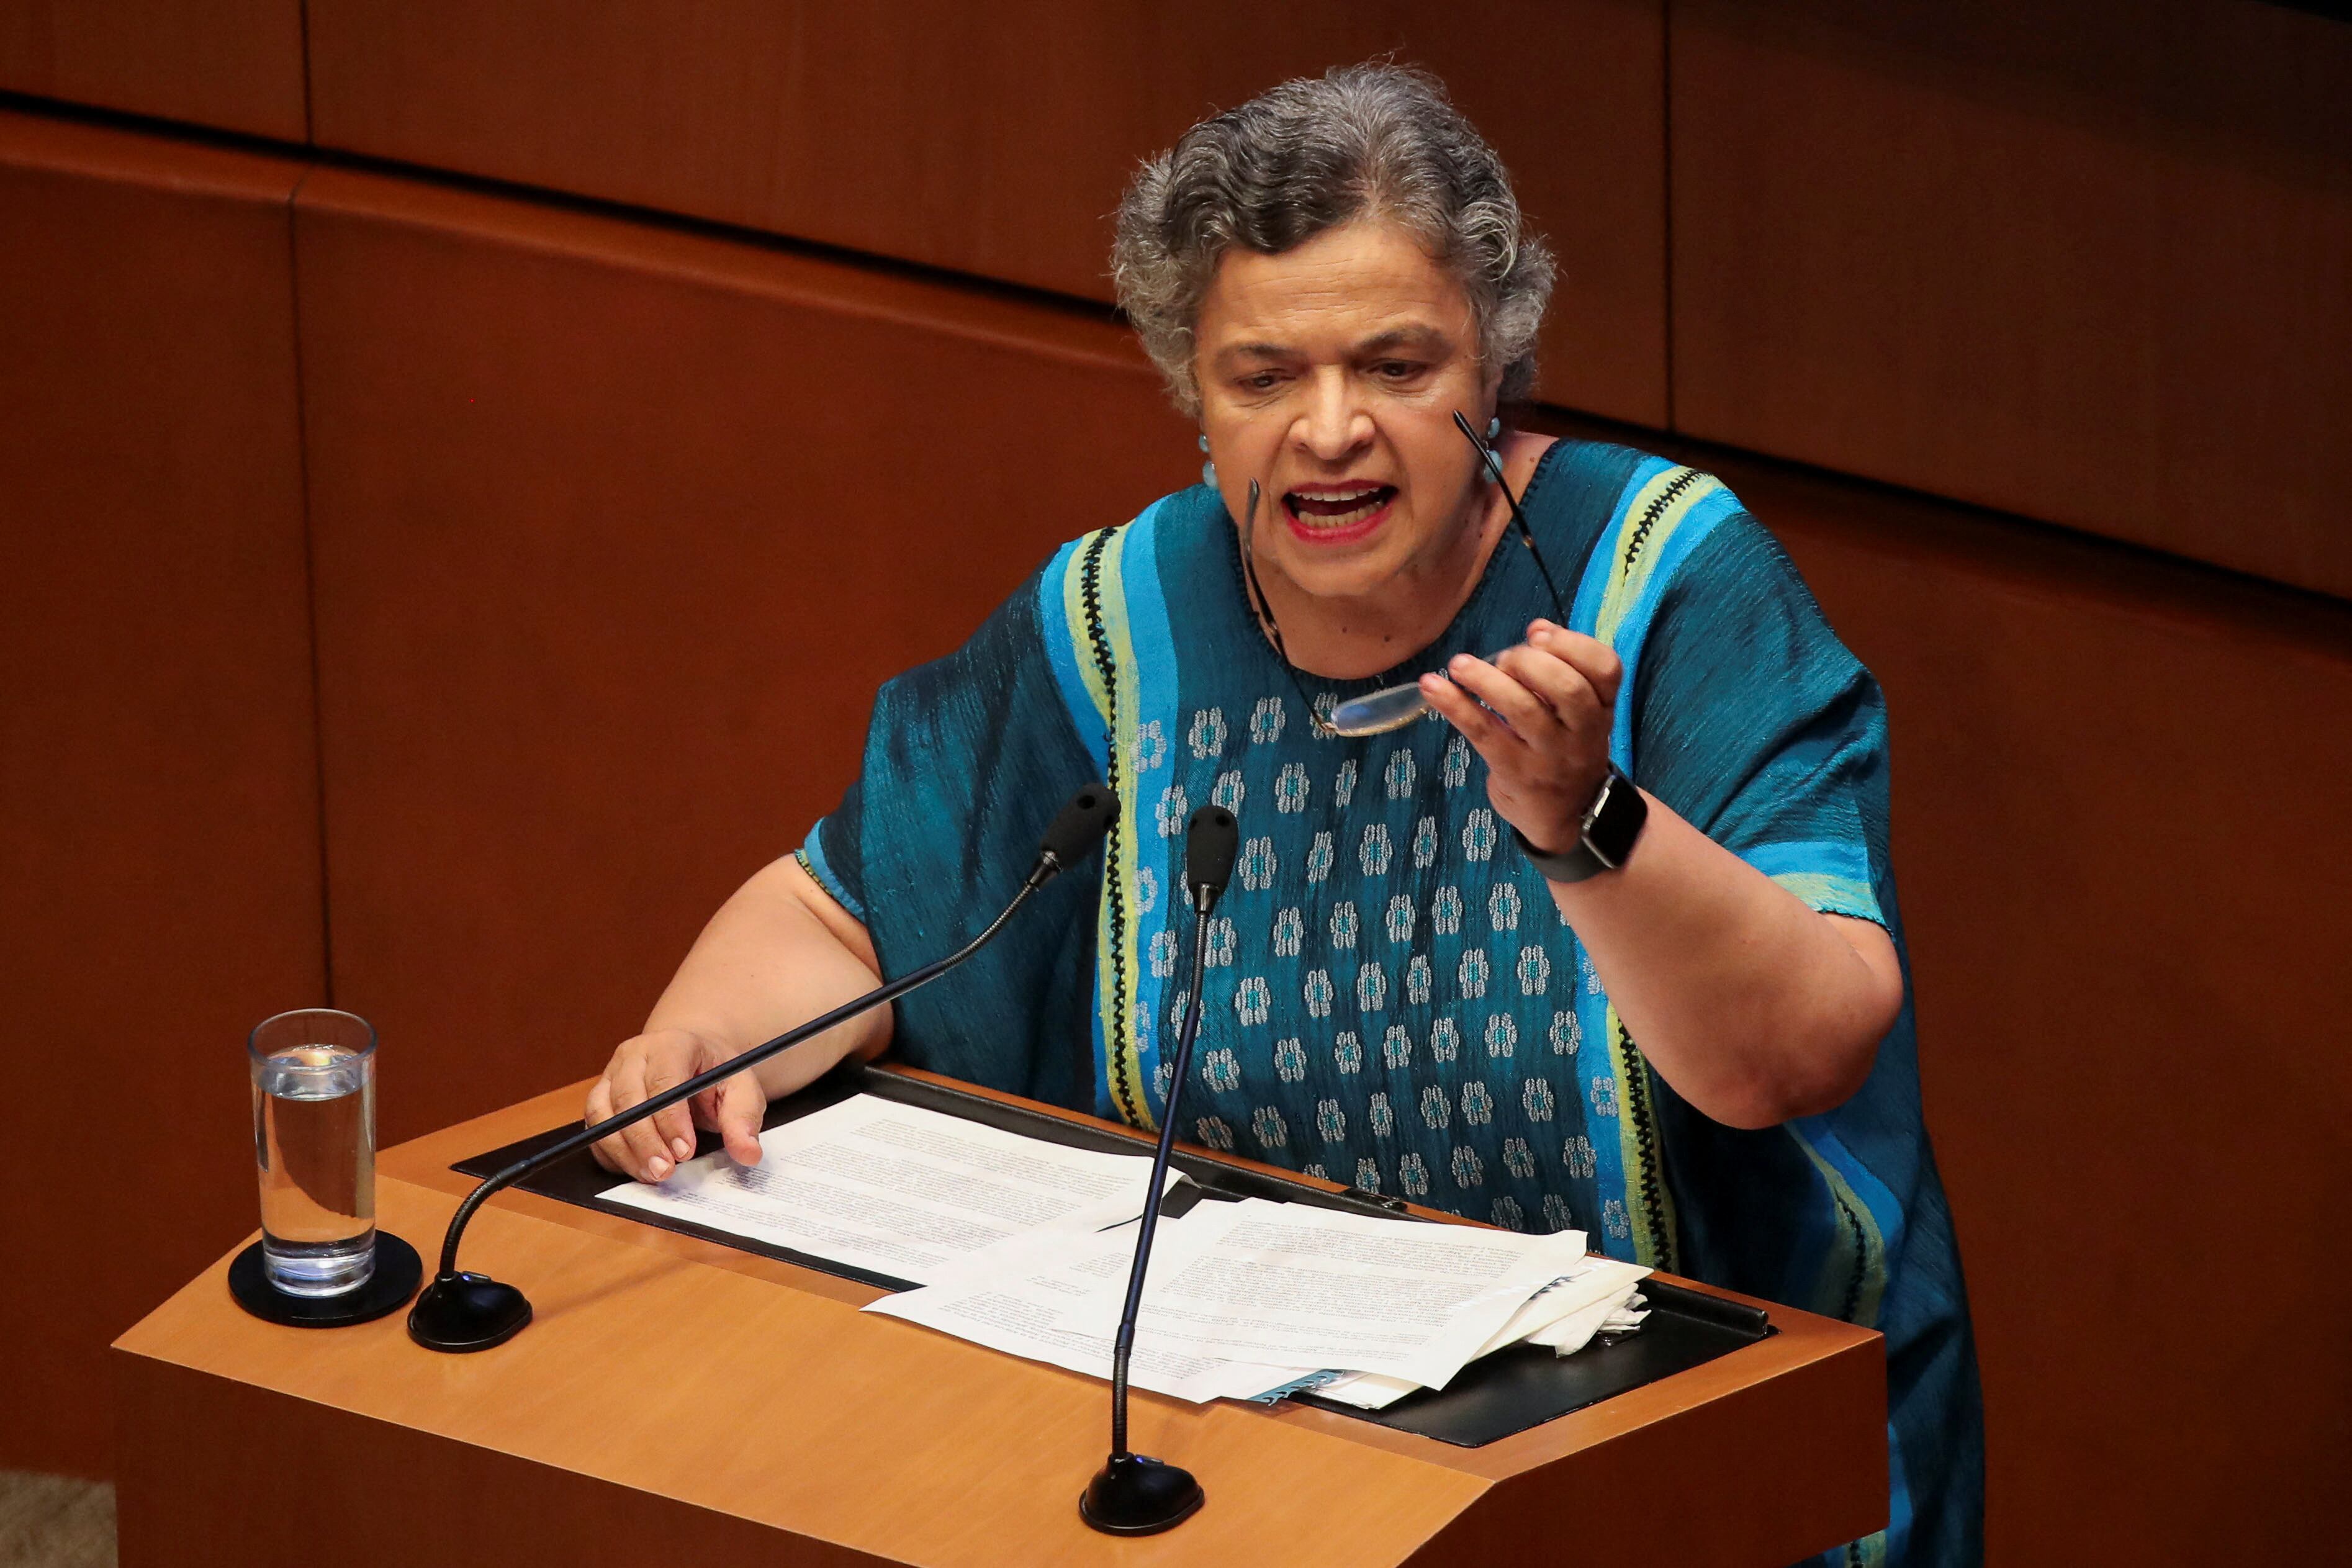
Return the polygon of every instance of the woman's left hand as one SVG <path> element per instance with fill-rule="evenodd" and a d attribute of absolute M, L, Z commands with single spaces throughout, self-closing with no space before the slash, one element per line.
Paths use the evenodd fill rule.
<path fill-rule="evenodd" d="M 1419 687 L 1429 704 L 1458 729 L 1489 765 L 1488 794 L 1494 808 L 1540 851 L 1563 854 L 1579 841 L 1583 820 L 1607 773 L 1614 704 L 1622 673 L 1622 661 L 1605 643 L 1539 619 L 1529 626 L 1528 641 L 1488 661 L 1463 654 L 1449 661 L 1446 673 L 1422 676 Z"/>

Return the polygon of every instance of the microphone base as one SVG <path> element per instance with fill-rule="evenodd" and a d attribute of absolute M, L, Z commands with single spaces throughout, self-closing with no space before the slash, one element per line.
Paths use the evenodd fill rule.
<path fill-rule="evenodd" d="M 421 1292 L 406 1321 L 411 1339 L 423 1347 L 446 1353 L 465 1353 L 488 1350 L 505 1342 L 531 1322 L 532 1306 L 519 1289 L 479 1274 L 460 1271 L 441 1273 Z"/>
<path fill-rule="evenodd" d="M 1192 1474 L 1180 1468 L 1137 1454 L 1113 1455 L 1079 1499 L 1079 1511 L 1085 1522 L 1100 1532 L 1128 1536 L 1148 1535 L 1168 1531 L 1190 1517 L 1202 1506 L 1206 1496 Z"/>

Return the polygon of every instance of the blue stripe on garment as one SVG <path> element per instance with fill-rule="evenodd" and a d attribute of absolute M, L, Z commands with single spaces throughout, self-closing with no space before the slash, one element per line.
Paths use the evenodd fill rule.
<path fill-rule="evenodd" d="M 1884 927 L 1890 924 L 1876 898 L 1866 845 L 1858 838 L 1851 840 L 1813 840 L 1754 846 L 1737 852 L 1742 859 L 1818 911 L 1867 920 Z"/>
<path fill-rule="evenodd" d="M 861 924 L 866 921 L 866 910 L 861 901 L 854 895 L 826 860 L 822 844 L 822 838 L 827 819 L 821 818 L 812 828 L 796 857 L 803 868 L 817 883 Z"/>
<path fill-rule="evenodd" d="M 1806 840 L 1753 846 L 1738 852 L 1740 858 L 1768 877 L 1778 879 L 1785 875 L 1813 875 L 1838 878 L 1868 885 L 1873 879 L 1865 845 L 1854 840 Z"/>
<path fill-rule="evenodd" d="M 1056 690 L 1097 777 L 1110 780 L 1110 740 L 1107 715 L 1088 678 L 1097 654 L 1090 645 L 1081 645 L 1087 632 L 1083 624 L 1079 584 L 1083 555 L 1100 539 L 1100 531 L 1064 545 L 1041 574 L 1037 588 L 1039 633 Z M 1108 1118 L 1116 1114 L 1108 1080 L 1108 1051 L 1099 984 L 1094 988 L 1096 1005 L 1087 1009 L 1095 1114 Z M 1096 925 L 1102 923 L 1101 900 L 1097 900 Z M 1100 851 L 1107 863 L 1111 852 L 1108 841 Z"/>
<path fill-rule="evenodd" d="M 1074 567 L 1084 539 L 1063 545 L 1039 576 L 1037 585 L 1039 626 L 1054 678 L 1073 724 L 1101 776 L 1108 767 L 1106 728 L 1082 675 L 1064 600 L 1068 577 Z"/>
<path fill-rule="evenodd" d="M 1137 952 L 1143 961 L 1133 976 L 1134 1004 L 1131 1016 L 1145 1100 L 1154 1128 L 1164 1111 L 1165 1097 L 1160 1087 L 1160 1040 L 1173 1032 L 1164 1025 L 1174 980 L 1158 975 L 1149 957 L 1155 934 L 1171 928 L 1175 905 L 1173 863 L 1165 849 L 1171 840 L 1156 835 L 1158 787 L 1146 787 L 1145 777 L 1160 771 L 1140 766 L 1155 746 L 1162 757 L 1182 741 L 1178 690 L 1178 665 L 1160 577 L 1160 552 L 1168 511 L 1191 491 L 1156 502 L 1129 525 L 1120 563 L 1131 664 L 1121 671 L 1123 701 L 1130 703 L 1137 740 L 1126 762 L 1129 803 L 1126 814 L 1135 834 L 1133 852 L 1138 869 L 1137 899 L 1130 908 Z"/>
<path fill-rule="evenodd" d="M 1570 607 L 1570 629 L 1593 636 L 1607 591 L 1616 568 L 1616 544 L 1629 510 L 1641 490 L 1655 478 L 1676 466 L 1661 458 L 1648 458 L 1637 464 L 1629 476 L 1607 522 L 1591 549 Z"/>
<path fill-rule="evenodd" d="M 1866 921 L 1891 931 L 1891 924 L 1879 904 L 1871 885 L 1848 879 L 1805 873 L 1784 873 L 1771 879 L 1809 907 L 1820 912 Z"/>
<path fill-rule="evenodd" d="M 1623 664 L 1616 707 L 1612 748 L 1619 764 L 1629 775 L 1639 776 L 1630 750 L 1638 721 L 1634 707 L 1643 647 L 1660 604 L 1673 584 L 1680 567 L 1720 522 L 1744 510 L 1731 491 L 1719 486 L 1690 503 L 1659 546 L 1638 596 L 1618 625 L 1612 643 Z"/>
<path fill-rule="evenodd" d="M 1609 1004 L 1581 945 L 1578 944 L 1576 1010 L 1582 1042 L 1576 1062 L 1601 1207 L 1589 1244 L 1620 1261 L 1636 1261 L 1640 1251 L 1631 1224 L 1623 1110 L 1626 1089 L 1608 1033 Z M 1645 487 L 1677 466 L 1661 458 L 1647 458 L 1635 464 L 1625 479 L 1607 521 L 1591 549 L 1570 610 L 1570 629 L 1593 636 L 1616 569 L 1618 546 L 1630 509 Z M 1622 721 L 1612 744 L 1612 759 L 1622 765 L 1627 757 Z"/>
<path fill-rule="evenodd" d="M 1572 1002 L 1581 1040 L 1574 1059 L 1579 1089 L 1584 1099 L 1583 1118 L 1601 1210 L 1588 1226 L 1588 1245 L 1620 1261 L 1638 1262 L 1638 1247 L 1631 1224 L 1622 1121 L 1624 1089 L 1609 1035 L 1610 1005 L 1581 942 L 1575 943 L 1575 994 Z"/>
<path fill-rule="evenodd" d="M 1855 1156 L 1833 1130 L 1837 1113 L 1801 1119 L 1790 1124 L 1821 1158 L 1828 1163 L 1868 1211 L 1877 1235 L 1879 1256 L 1871 1279 L 1864 1281 L 1861 1305 L 1853 1319 L 1860 1326 L 1876 1327 L 1886 1285 L 1897 1268 L 1903 1251 L 1906 1220 L 1906 1212 L 1885 1183 Z"/>

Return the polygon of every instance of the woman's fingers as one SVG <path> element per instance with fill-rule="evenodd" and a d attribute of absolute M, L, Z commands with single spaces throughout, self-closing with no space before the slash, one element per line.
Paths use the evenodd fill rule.
<path fill-rule="evenodd" d="M 1613 707 L 1622 678 L 1622 661 L 1610 646 L 1593 637 L 1564 628 L 1552 622 L 1540 619 L 1529 624 L 1528 644 L 1570 664 L 1587 681 L 1602 709 Z"/>
<path fill-rule="evenodd" d="M 661 1181 L 668 1175 L 674 1164 L 661 1137 L 647 1120 L 637 1121 L 622 1129 L 617 1135 L 625 1151 L 627 1173 L 642 1181 Z M 615 1115 L 634 1109 L 650 1096 L 646 1084 L 646 1062 L 643 1049 L 630 1050 L 625 1047 L 625 1057 L 609 1074 Z"/>
<path fill-rule="evenodd" d="M 1604 700 L 1581 668 L 1548 647 L 1523 645 L 1507 651 L 1496 661 L 1502 670 L 1540 701 L 1561 728 L 1581 736 L 1596 730 L 1605 736 L 1610 714 Z"/>
<path fill-rule="evenodd" d="M 654 1114 L 643 1124 L 650 1129 L 662 1153 L 675 1165 L 691 1158 L 695 1145 L 690 1109 L 682 1101 Z M 696 1059 L 685 1050 L 672 1046 L 649 1051 L 645 1093 L 648 1099 L 664 1093 L 690 1078 L 698 1070 Z"/>
<path fill-rule="evenodd" d="M 630 1050 L 632 1041 L 618 1051 L 603 1079 L 592 1088 L 585 1107 L 585 1122 L 592 1125 L 610 1118 L 628 1105 L 641 1101 L 643 1093 L 620 1088 L 625 1078 L 634 1083 L 638 1064 Z M 648 1173 L 646 1154 L 632 1142 L 630 1134 L 638 1129 L 630 1126 L 592 1144 L 592 1155 L 607 1169 L 635 1180 L 659 1180 Z"/>
<path fill-rule="evenodd" d="M 598 1163 L 613 1173 L 626 1175 L 634 1174 L 627 1163 L 627 1156 L 619 1136 L 614 1135 L 599 1141 L 591 1146 L 592 1154 Z M 587 1095 L 583 1111 L 583 1123 L 591 1126 L 610 1117 L 613 1113 L 608 1077 L 599 1079 Z"/>
<path fill-rule="evenodd" d="M 593 1145 L 591 1152 L 606 1168 L 640 1181 L 661 1182 L 695 1153 L 697 1121 L 719 1131 L 740 1162 L 752 1164 L 760 1158 L 757 1139 L 768 1100 L 756 1078 L 748 1071 L 628 1125 Z M 625 1041 L 587 1099 L 584 1115 L 591 1125 L 638 1107 L 723 1060 L 718 1047 L 690 1033 L 667 1029 Z"/>
<path fill-rule="evenodd" d="M 1431 707 L 1455 725 L 1488 764 L 1488 795 L 1497 812 L 1538 844 L 1560 844 L 1573 838 L 1578 817 L 1607 768 L 1612 714 L 1607 694 L 1592 677 L 1612 683 L 1622 677 L 1608 648 L 1586 637 L 1578 640 L 1590 647 L 1570 646 L 1571 635 L 1540 621 L 1529 630 L 1537 643 L 1515 647 L 1488 662 L 1460 655 L 1449 662 L 1446 678 L 1423 677 L 1420 689 Z"/>
<path fill-rule="evenodd" d="M 758 1164 L 762 1154 L 759 1136 L 767 1103 L 766 1095 L 752 1074 L 746 1072 L 725 1080 L 717 1088 L 718 1106 L 714 1121 L 730 1158 L 742 1166 Z"/>
<path fill-rule="evenodd" d="M 1544 703 L 1514 676 L 1494 663 L 1466 655 L 1458 655 L 1448 661 L 1445 671 L 1454 683 L 1494 712 L 1524 743 L 1540 746 L 1558 722 Z M 1512 655 L 1507 653 L 1497 658 L 1507 660 Z"/>
<path fill-rule="evenodd" d="M 1432 708 L 1454 726 L 1492 767 L 1508 764 L 1510 750 L 1521 744 L 1507 725 L 1482 706 L 1464 688 L 1438 674 L 1423 675 L 1419 683 L 1423 696 Z"/>

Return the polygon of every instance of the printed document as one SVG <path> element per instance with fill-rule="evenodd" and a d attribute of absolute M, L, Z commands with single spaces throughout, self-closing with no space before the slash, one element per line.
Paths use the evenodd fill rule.
<path fill-rule="evenodd" d="M 1007 1243 L 958 1265 L 936 1286 L 877 1300 L 864 1310 L 919 1324 L 989 1348 L 1108 1380 L 1111 1376 L 1113 1344 L 1132 1262 L 1138 1226 L 1130 1222 L 1096 1234 L 1039 1233 Z M 1129 1367 L 1131 1385 L 1196 1403 L 1224 1397 L 1249 1399 L 1298 1380 L 1317 1369 L 1264 1366 L 1171 1344 L 1150 1330 L 1153 1315 L 1147 1298 Z M 1147 1281 L 1158 1281 L 1174 1259 L 1189 1258 L 1195 1243 L 1187 1221 L 1161 1218 Z"/>
<path fill-rule="evenodd" d="M 1533 1295 L 1583 1259 L 1582 1233 L 1534 1237 L 1506 1231 L 1391 1220 L 1255 1199 L 1197 1206 L 1184 1222 L 1194 1246 L 1193 1255 L 1149 1284 L 1143 1310 L 1158 1342 L 1271 1364 L 1377 1372 L 1442 1388 Z"/>
<path fill-rule="evenodd" d="M 1161 1220 L 1141 1308 L 1131 1381 L 1182 1398 L 1248 1397 L 1324 1369 L 1372 1371 L 1441 1387 L 1533 1296 L 1583 1258 L 1581 1233 L 1542 1237 L 1384 1219 L 1255 1200 L 1201 1204 L 1181 1220 Z M 865 1310 L 913 1321 L 1008 1352 L 1107 1377 L 1134 1237 L 1131 1226 L 1086 1238 L 1044 1238 L 972 1258 L 938 1287 L 875 1301 Z"/>
<path fill-rule="evenodd" d="M 1652 1272 L 1651 1268 L 1593 1255 L 1524 1304 L 1478 1351 L 1479 1357 L 1523 1342 L 1545 1345 L 1563 1356 L 1580 1349 L 1600 1331 L 1629 1331 L 1640 1325 L 1640 1282 Z M 1409 1380 L 1370 1373 L 1350 1373 L 1316 1386 L 1314 1393 L 1365 1409 L 1381 1409 L 1423 1386 Z"/>
<path fill-rule="evenodd" d="M 1150 1163 L 1149 1157 L 1075 1149 L 862 1094 L 763 1132 L 761 1163 L 740 1168 L 722 1152 L 688 1162 L 658 1186 L 622 1181 L 602 1194 L 608 1201 L 919 1285 L 866 1308 L 1009 1353 L 1108 1379 Z M 1129 1374 L 1136 1386 L 1191 1401 L 1261 1398 L 1303 1384 L 1358 1405 L 1382 1405 L 1419 1387 L 1444 1387 L 1468 1361 L 1524 1338 L 1570 1348 L 1625 1310 L 1644 1269 L 1586 1255 L 1582 1232 L 1542 1236 L 1384 1218 L 1254 1199 L 1200 1202 L 1183 1217 L 1160 1220 Z"/>
<path fill-rule="evenodd" d="M 922 1285 L 942 1277 L 951 1264 L 1037 1230 L 1082 1234 L 1135 1218 L 1142 1209 L 1150 1158 L 1080 1150 L 1023 1136 L 918 1107 L 859 1095 L 762 1132 L 761 1163 L 744 1168 L 721 1152 L 689 1161 L 656 1186 L 625 1180 L 601 1194 L 606 1200 Z"/>

